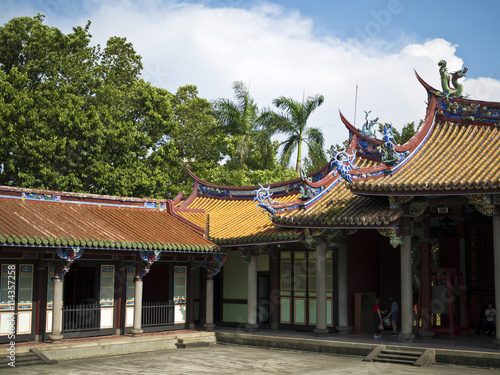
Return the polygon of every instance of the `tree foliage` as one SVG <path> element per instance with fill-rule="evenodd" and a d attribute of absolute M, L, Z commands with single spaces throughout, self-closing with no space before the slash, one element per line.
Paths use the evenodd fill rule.
<path fill-rule="evenodd" d="M 139 78 L 142 67 L 141 59 L 125 38 L 111 37 L 104 48 L 91 46 L 90 22 L 84 27 L 76 27 L 67 35 L 57 29 L 43 24 L 43 15 L 23 17 L 13 19 L 0 28 L 0 160 L 2 167 L 0 177 L 0 184 L 34 188 L 131 196 L 165 197 L 169 195 L 168 182 L 179 175 L 175 147 L 165 140 L 165 135 L 174 132 L 177 124 L 173 119 L 172 96 L 168 91 L 154 87 Z"/>
<path fill-rule="evenodd" d="M 273 103 L 277 108 L 283 111 L 281 114 L 273 116 L 271 124 L 273 130 L 279 133 L 289 136 L 282 144 L 283 148 L 281 154 L 280 161 L 283 167 L 287 167 L 290 161 L 292 153 L 297 149 L 296 172 L 300 173 L 302 158 L 302 142 L 306 143 L 308 147 L 308 152 L 312 159 L 326 162 L 323 146 L 324 142 L 323 134 L 319 128 L 311 127 L 307 127 L 307 121 L 312 112 L 324 102 L 324 98 L 321 94 L 313 97 L 308 97 L 306 101 L 298 102 L 293 99 L 282 96 L 274 100 Z"/>
<path fill-rule="evenodd" d="M 267 168 L 263 168 L 251 169 L 246 165 L 241 168 L 234 169 L 229 164 L 218 164 L 215 168 L 200 170 L 197 175 L 204 180 L 217 184 L 227 186 L 249 186 L 261 184 L 269 184 L 294 179 L 300 176 L 291 168 L 282 168 L 276 157 L 279 146 L 279 142 L 275 140 L 272 144 L 272 152 L 266 156 L 271 162 L 271 167 Z"/>
<path fill-rule="evenodd" d="M 250 95 L 248 87 L 242 81 L 237 81 L 233 83 L 233 89 L 235 93 L 235 102 L 228 99 L 219 99 L 214 101 L 213 104 L 215 115 L 219 122 L 221 130 L 223 131 L 227 138 L 228 147 L 226 151 L 228 157 L 227 164 L 229 168 L 236 169 L 265 169 L 273 167 L 271 154 L 273 150 L 271 139 L 272 133 L 268 124 L 271 119 L 271 112 L 267 109 L 260 111 L 256 103 Z"/>

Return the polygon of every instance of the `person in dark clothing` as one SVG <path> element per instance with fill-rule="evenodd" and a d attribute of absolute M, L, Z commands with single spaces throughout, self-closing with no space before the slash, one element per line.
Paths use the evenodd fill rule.
<path fill-rule="evenodd" d="M 390 312 L 388 315 L 391 321 L 393 332 L 393 336 L 397 335 L 398 315 L 399 310 L 395 295 L 391 295 L 391 307 Z"/>
<path fill-rule="evenodd" d="M 374 315 L 374 338 L 381 338 L 380 329 L 380 324 L 382 320 L 379 304 L 379 297 L 375 298 L 375 303 L 373 307 Z"/>

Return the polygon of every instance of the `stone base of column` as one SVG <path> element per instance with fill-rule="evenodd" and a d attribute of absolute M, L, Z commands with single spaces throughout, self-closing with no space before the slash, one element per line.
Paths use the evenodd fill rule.
<path fill-rule="evenodd" d="M 495 338 L 494 340 L 493 338 L 493 343 L 496 349 L 500 349 L 500 339 Z"/>
<path fill-rule="evenodd" d="M 254 332 L 258 330 L 259 326 L 258 324 L 246 324 L 245 326 L 245 330 L 248 332 Z"/>
<path fill-rule="evenodd" d="M 353 326 L 337 326 L 336 329 L 337 330 L 339 334 L 351 334 L 353 331 Z"/>
<path fill-rule="evenodd" d="M 275 322 L 271 322 L 270 325 L 270 329 L 273 330 L 278 330 L 278 323 Z"/>
<path fill-rule="evenodd" d="M 397 337 L 397 341 L 400 343 L 413 343 L 414 341 L 414 334 L 403 333 L 399 333 Z"/>
<path fill-rule="evenodd" d="M 143 332 L 143 330 L 141 329 L 133 329 L 130 331 L 132 335 L 132 337 L 141 337 L 141 336 Z"/>
<path fill-rule="evenodd" d="M 188 327 L 189 330 L 194 330 L 195 328 L 195 324 L 194 323 L 190 323 Z"/>
<path fill-rule="evenodd" d="M 57 334 L 58 335 L 50 334 L 48 336 L 52 344 L 55 344 L 60 343 L 63 338 L 63 335 Z"/>
<path fill-rule="evenodd" d="M 325 337 L 329 332 L 329 330 L 327 329 L 319 329 L 317 328 L 313 330 L 313 331 L 316 337 Z"/>
<path fill-rule="evenodd" d="M 207 331 L 213 331 L 215 327 L 215 324 L 213 324 L 205 323 L 204 325 L 204 329 Z"/>
<path fill-rule="evenodd" d="M 431 331 L 426 331 L 423 330 L 419 331 L 419 339 L 424 340 L 430 340 L 434 338 L 435 334 L 435 332 Z"/>

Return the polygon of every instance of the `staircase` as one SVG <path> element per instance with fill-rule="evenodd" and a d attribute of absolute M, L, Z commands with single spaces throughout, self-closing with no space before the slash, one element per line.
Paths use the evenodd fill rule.
<path fill-rule="evenodd" d="M 58 361 L 50 360 L 36 349 L 32 349 L 28 352 L 18 353 L 15 356 L 15 360 L 13 363 L 15 367 L 22 366 L 34 365 L 53 364 L 57 364 Z M 10 359 L 5 360 L 0 362 L 0 373 L 4 368 L 13 367 L 9 365 Z"/>
<path fill-rule="evenodd" d="M 435 363 L 435 353 L 433 349 L 423 349 L 393 346 L 385 347 L 387 346 L 377 346 L 370 354 L 363 359 L 363 361 L 378 362 L 417 366 L 427 366 Z"/>

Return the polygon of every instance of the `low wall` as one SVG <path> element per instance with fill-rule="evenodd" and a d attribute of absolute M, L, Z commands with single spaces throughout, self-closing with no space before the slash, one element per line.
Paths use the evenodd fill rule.
<path fill-rule="evenodd" d="M 222 332 L 216 332 L 217 343 L 222 343 L 244 345 L 274 348 L 317 352 L 344 355 L 361 356 L 363 357 L 369 354 L 377 345 L 373 344 L 356 343 L 307 339 L 302 339 L 283 337 L 267 336 L 247 334 L 238 334 Z"/>
<path fill-rule="evenodd" d="M 177 349 L 176 344 L 178 339 L 199 337 L 201 341 L 216 344 L 215 334 L 212 332 L 202 332 L 194 334 L 190 334 L 166 336 L 149 336 L 123 339 L 82 342 L 53 344 L 43 345 L 36 348 L 50 359 L 59 361 L 63 360 L 124 354 L 162 350 Z"/>

